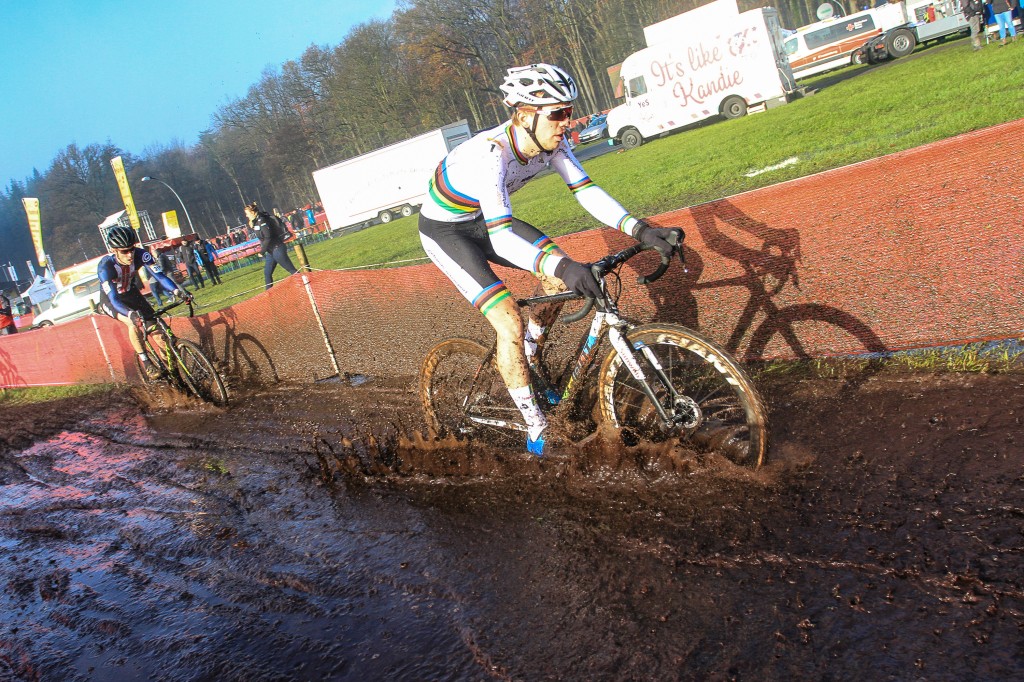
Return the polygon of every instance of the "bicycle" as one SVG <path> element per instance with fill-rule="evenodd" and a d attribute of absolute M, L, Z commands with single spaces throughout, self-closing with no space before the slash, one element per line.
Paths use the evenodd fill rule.
<path fill-rule="evenodd" d="M 150 362 L 160 370 L 160 378 L 150 379 L 142 367 L 141 361 L 137 358 L 140 373 L 146 384 L 165 381 L 180 392 L 220 406 L 227 405 L 229 397 L 227 390 L 218 372 L 197 344 L 177 337 L 163 317 L 165 313 L 187 302 L 189 307 L 189 318 L 195 314 L 191 301 L 179 300 L 155 310 L 156 319 L 144 327 L 144 347 Z M 163 349 L 153 343 L 152 336 L 160 333 L 164 339 Z"/>
<path fill-rule="evenodd" d="M 674 439 L 725 455 L 735 463 L 756 468 L 763 463 L 767 448 L 767 411 L 749 376 L 726 349 L 685 326 L 659 323 L 639 324 L 624 318 L 617 305 L 622 291 L 620 269 L 628 260 L 651 247 L 639 243 L 595 262 L 591 267 L 605 292 L 588 330 L 560 377 L 546 382 L 543 369 L 530 371 L 540 401 L 550 411 L 569 409 L 581 402 L 601 344 L 606 336 L 612 345 L 597 371 L 597 423 L 612 426 L 626 446 Z M 526 427 L 496 368 L 494 344 L 489 348 L 472 339 L 450 338 L 430 349 L 421 366 L 419 392 L 430 438 L 505 435 L 526 432 Z M 579 299 L 578 293 L 568 292 L 516 300 L 521 307 Z M 671 259 L 663 254 L 660 265 L 651 274 L 637 278 L 640 284 L 650 284 L 663 276 Z M 563 324 L 582 319 L 596 304 L 589 298 L 580 311 L 560 317 Z"/>

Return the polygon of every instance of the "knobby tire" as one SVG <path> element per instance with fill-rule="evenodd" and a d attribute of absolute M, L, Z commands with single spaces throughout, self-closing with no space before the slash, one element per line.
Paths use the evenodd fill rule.
<path fill-rule="evenodd" d="M 674 388 L 700 409 L 691 413 L 698 423 L 665 430 L 655 409 L 614 348 L 605 357 L 599 373 L 599 396 L 601 417 L 607 423 L 618 429 L 625 443 L 654 442 L 677 438 L 702 450 L 718 452 L 740 465 L 756 468 L 763 463 L 767 448 L 767 419 L 765 407 L 748 375 L 725 349 L 690 329 L 672 324 L 650 324 L 635 329 L 626 336 L 635 349 L 639 341 L 653 350 Z M 668 393 L 653 375 L 639 350 L 637 356 L 660 402 L 669 409 Z"/>
<path fill-rule="evenodd" d="M 428 352 L 421 367 L 419 392 L 429 436 L 435 438 L 450 436 L 464 438 L 470 435 L 481 436 L 498 443 L 512 443 L 523 438 L 522 434 L 503 428 L 490 426 L 472 421 L 469 416 L 509 421 L 522 425 L 522 416 L 512 401 L 504 382 L 497 370 L 493 357 L 485 346 L 471 339 L 453 338 L 442 342 Z"/>
<path fill-rule="evenodd" d="M 180 375 L 181 380 L 188 392 L 204 401 L 220 406 L 226 405 L 228 401 L 228 392 L 219 374 L 216 369 L 197 344 L 185 339 L 175 339 L 175 347 L 182 364 L 176 373 Z"/>

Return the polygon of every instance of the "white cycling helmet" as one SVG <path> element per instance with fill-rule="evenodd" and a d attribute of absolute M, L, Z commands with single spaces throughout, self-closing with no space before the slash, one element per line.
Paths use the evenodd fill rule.
<path fill-rule="evenodd" d="M 554 104 L 566 104 L 575 100 L 578 94 L 577 87 L 571 76 L 561 68 L 549 64 L 539 63 L 521 67 L 514 67 L 508 70 L 505 79 L 500 88 L 505 96 L 503 101 L 507 106 L 514 107 L 526 105 L 539 107 Z"/>

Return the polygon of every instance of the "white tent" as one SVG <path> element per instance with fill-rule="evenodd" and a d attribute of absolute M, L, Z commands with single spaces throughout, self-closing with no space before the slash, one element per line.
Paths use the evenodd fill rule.
<path fill-rule="evenodd" d="M 37 306 L 52 299 L 58 288 L 53 280 L 36 274 L 32 283 L 25 291 L 20 294 L 23 298 L 27 297 L 31 300 L 32 304 Z"/>

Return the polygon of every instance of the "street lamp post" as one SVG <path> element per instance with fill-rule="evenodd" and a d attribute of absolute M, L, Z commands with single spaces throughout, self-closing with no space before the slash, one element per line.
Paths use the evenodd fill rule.
<path fill-rule="evenodd" d="M 151 181 L 156 181 L 168 188 L 178 200 L 182 207 L 191 230 L 193 234 L 198 234 L 195 229 L 184 203 L 176 191 L 167 183 L 153 176 L 144 176 L 141 180 L 142 182 Z"/>

